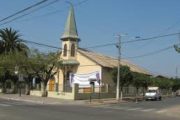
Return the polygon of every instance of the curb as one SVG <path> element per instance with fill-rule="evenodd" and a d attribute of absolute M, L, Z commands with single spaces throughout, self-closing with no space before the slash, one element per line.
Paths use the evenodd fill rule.
<path fill-rule="evenodd" d="M 41 104 L 45 104 L 43 102 L 31 100 L 21 99 L 8 97 L 0 97 L 0 98 L 8 100 L 21 101 L 34 103 Z"/>
<path fill-rule="evenodd" d="M 70 101 L 66 102 L 68 101 L 58 102 L 49 102 L 41 100 L 41 101 L 34 100 L 24 99 L 19 98 L 7 97 L 0 97 L 0 98 L 8 100 L 21 101 L 26 102 L 39 104 L 50 105 L 86 105 L 86 102 L 80 101 L 73 102 L 72 100 L 72 102 Z"/>

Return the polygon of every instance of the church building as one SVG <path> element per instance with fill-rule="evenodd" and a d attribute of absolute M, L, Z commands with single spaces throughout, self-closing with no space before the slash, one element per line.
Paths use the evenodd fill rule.
<path fill-rule="evenodd" d="M 59 59 L 63 62 L 61 63 L 63 64 L 61 68 L 57 70 L 58 72 L 54 78 L 54 79 L 49 81 L 47 88 L 49 97 L 54 97 L 68 99 L 87 99 L 87 97 L 72 97 L 72 93 L 71 95 L 70 93 L 68 97 L 68 92 L 71 92 L 76 89 L 74 89 L 75 84 L 79 85 L 78 86 L 78 90 L 75 91 L 83 94 L 81 94 L 81 95 L 90 93 L 92 89 L 92 84 L 94 88 L 94 92 L 99 92 L 103 93 L 103 88 L 107 88 L 108 85 L 112 88 L 116 89 L 115 83 L 113 81 L 111 75 L 111 69 L 118 66 L 118 60 L 114 58 L 95 52 L 80 48 L 79 46 L 80 38 L 78 35 L 76 23 L 75 18 L 74 10 L 73 6 L 71 6 L 66 23 L 64 32 L 61 37 L 62 47 L 62 52 L 61 50 Z M 132 63 L 126 60 L 121 60 L 121 65 L 126 65 L 130 67 L 131 71 L 133 71 L 147 74 L 147 72 L 143 69 Z M 80 41 L 83 42 L 83 40 Z M 105 94 L 104 97 L 106 96 Z"/>

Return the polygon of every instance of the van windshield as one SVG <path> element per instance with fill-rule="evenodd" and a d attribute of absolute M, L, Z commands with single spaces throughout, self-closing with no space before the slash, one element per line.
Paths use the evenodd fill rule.
<path fill-rule="evenodd" d="M 158 92 L 156 90 L 149 90 L 147 91 L 151 93 Z"/>

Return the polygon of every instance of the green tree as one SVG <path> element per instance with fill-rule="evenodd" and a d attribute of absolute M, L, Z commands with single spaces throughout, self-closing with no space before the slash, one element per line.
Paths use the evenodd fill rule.
<path fill-rule="evenodd" d="M 122 90 L 123 92 L 123 87 L 126 86 L 128 86 L 131 82 L 132 84 L 133 77 L 132 72 L 131 72 L 129 67 L 127 66 L 120 66 L 120 95 L 122 100 L 123 93 Z M 112 73 L 112 77 L 113 81 L 117 84 L 117 68 L 113 68 Z"/>
<path fill-rule="evenodd" d="M 18 52 L 20 53 L 16 53 L 2 54 L 0 56 L 0 74 L 1 82 L 3 90 L 4 92 L 5 90 L 5 86 L 4 86 L 7 79 L 11 79 L 11 80 L 14 84 L 15 85 L 17 84 L 17 74 L 16 76 L 14 72 L 15 70 L 15 66 L 19 66 L 19 72 L 24 73 L 23 67 L 27 64 L 27 59 L 28 59 L 25 55 L 24 57 L 24 53 L 22 53 Z M 17 86 L 15 86 L 15 89 L 16 89 Z"/>
<path fill-rule="evenodd" d="M 37 50 L 35 53 L 31 55 L 29 59 L 28 64 L 29 68 L 28 66 L 29 72 L 30 70 L 32 74 L 33 73 L 34 76 L 38 77 L 41 81 L 42 85 L 41 83 L 42 91 L 42 97 L 47 96 L 46 91 L 47 84 L 50 79 L 54 77 L 54 76 L 57 72 L 57 70 L 56 69 L 61 66 L 61 61 L 59 61 L 59 58 L 57 53 L 47 53 L 49 54 L 39 53 Z"/>
<path fill-rule="evenodd" d="M 19 31 L 14 30 L 11 28 L 4 28 L 6 29 L 1 29 L 0 32 L 0 54 L 4 53 L 5 54 L 9 53 L 22 52 L 27 56 L 28 54 L 29 49 L 28 48 L 23 42 L 23 40 L 19 37 L 21 37 L 19 33 L 17 32 Z"/>
<path fill-rule="evenodd" d="M 145 78 L 144 74 L 139 73 L 135 72 L 133 72 L 133 84 L 136 88 L 136 97 L 138 94 L 139 88 L 142 87 L 143 87 L 143 86 L 146 81 L 146 76 Z"/>
<path fill-rule="evenodd" d="M 175 92 L 180 89 L 180 79 L 176 78 L 176 79 L 171 78 L 173 82 L 172 88 L 173 92 Z"/>
<path fill-rule="evenodd" d="M 0 29 L 0 67 L 1 83 L 4 85 L 6 78 L 4 77 L 7 72 L 9 73 L 9 77 L 14 76 L 14 70 L 15 66 L 22 66 L 26 64 L 27 56 L 28 58 L 29 49 L 23 42 L 23 40 L 19 37 L 21 37 L 18 31 L 14 30 L 11 28 L 6 28 L 4 29 Z M 18 81 L 12 77 L 12 81 L 14 82 Z M 18 69 L 21 70 L 23 69 Z M 3 87 L 4 89 L 4 86 Z"/>
<path fill-rule="evenodd" d="M 155 86 L 157 86 L 161 89 L 167 89 L 167 90 L 172 88 L 173 84 L 173 81 L 171 79 L 164 77 L 158 76 L 153 78 L 152 79 L 154 87 Z"/>
<path fill-rule="evenodd" d="M 179 53 L 180 53 L 180 47 L 178 45 L 174 45 L 175 50 Z"/>

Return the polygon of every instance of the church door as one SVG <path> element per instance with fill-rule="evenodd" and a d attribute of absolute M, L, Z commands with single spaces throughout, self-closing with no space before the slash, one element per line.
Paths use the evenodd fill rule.
<path fill-rule="evenodd" d="M 55 81 L 56 80 L 52 79 L 50 80 L 49 81 L 49 91 L 54 91 L 55 89 Z"/>

